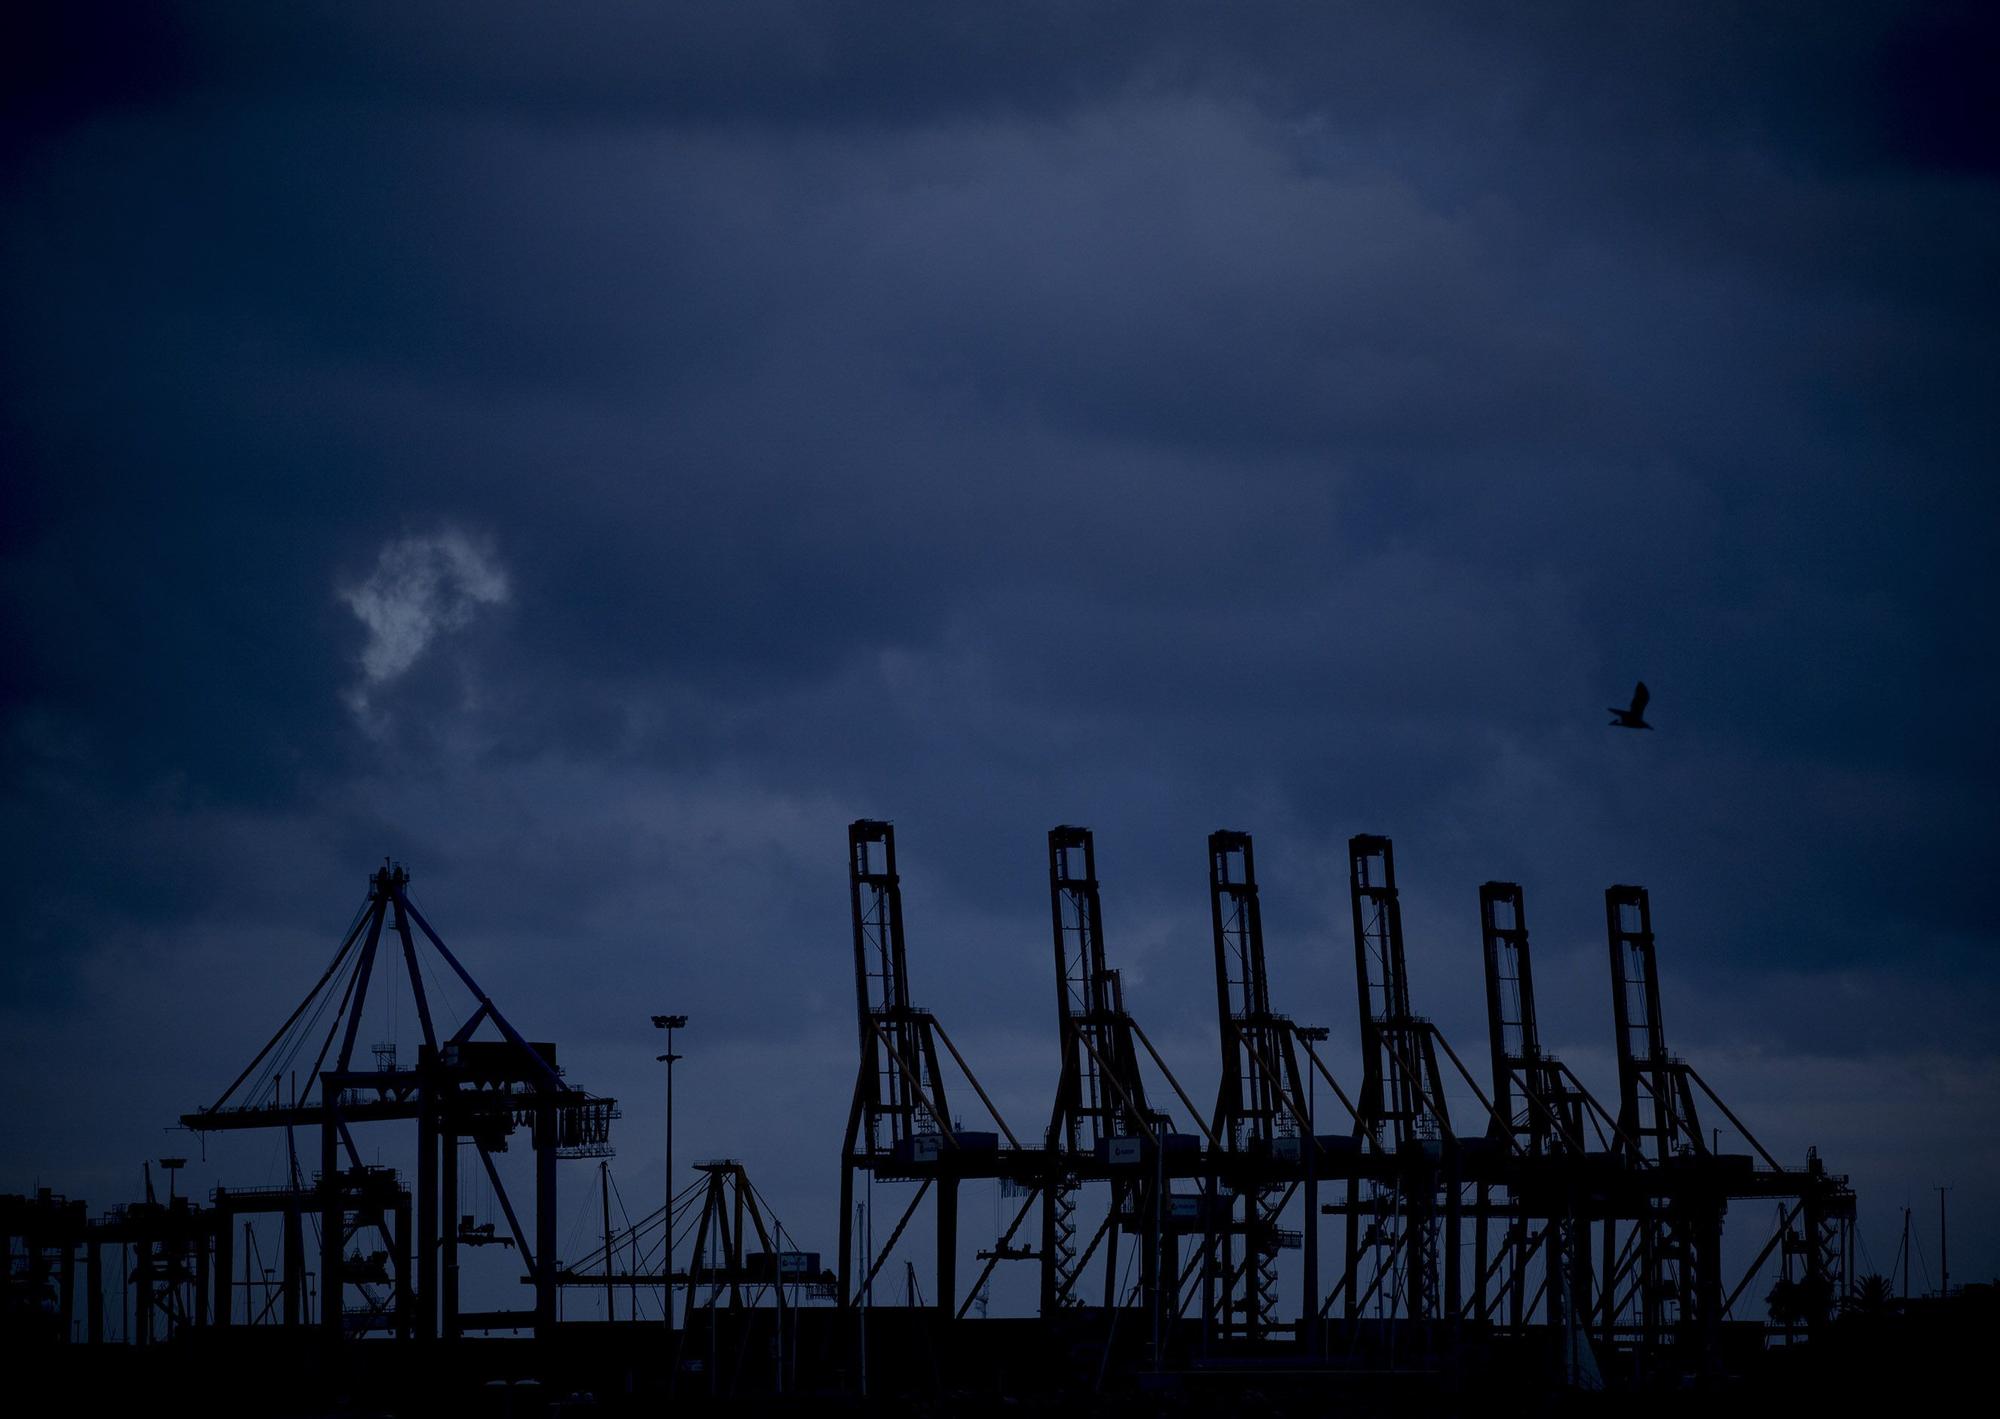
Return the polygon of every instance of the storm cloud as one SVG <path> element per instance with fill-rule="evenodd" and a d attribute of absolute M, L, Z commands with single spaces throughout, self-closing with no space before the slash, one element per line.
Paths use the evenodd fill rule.
<path fill-rule="evenodd" d="M 0 960 L 13 1105 L 2 1179 L 120 1201 L 163 1125 L 220 1089 L 313 978 L 383 855 L 407 862 L 423 909 L 525 1029 L 562 1042 L 569 1075 L 651 1117 L 650 1011 L 686 1010 L 691 1155 L 742 1155 L 797 1231 L 830 1250 L 836 1153 L 854 1063 L 842 826 L 863 814 L 898 822 L 916 992 L 948 1022 L 1019 1131 L 1047 1107 L 1056 1069 L 1042 832 L 1064 820 L 1096 827 L 1111 950 L 1133 1006 L 1200 1096 L 1215 1073 L 1201 838 L 1219 825 L 1256 832 L 1275 985 L 1292 1015 L 1332 1025 L 1335 1073 L 1357 1068 L 1342 845 L 1354 831 L 1395 837 L 1417 993 L 1469 1059 L 1481 1046 L 1475 887 L 1491 877 L 1525 884 L 1548 1042 L 1610 1090 L 1601 888 L 1651 886 L 1673 1039 L 1785 1158 L 1815 1144 L 1863 1190 L 1863 1240 L 1885 1267 L 1903 1200 L 1950 1180 L 1964 1275 L 1997 1269 L 2000 947 L 1985 898 L 1996 773 L 1994 365 L 2000 202 L 1992 20 L 1979 7 L 996 6 L 736 4 L 670 6 L 30 7 L 10 51 L 0 230 L 4 845 L 14 869 Z M 663 1159 L 646 1123 L 621 1134 L 620 1176 L 650 1197 Z M 1611 736 L 1602 714 L 1645 677 L 1655 734 Z"/>

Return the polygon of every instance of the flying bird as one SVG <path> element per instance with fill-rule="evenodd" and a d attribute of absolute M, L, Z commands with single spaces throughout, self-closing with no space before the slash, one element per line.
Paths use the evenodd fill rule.
<path fill-rule="evenodd" d="M 1619 727 L 1631 729 L 1652 729 L 1642 716 L 1650 698 L 1646 685 L 1641 681 L 1636 684 L 1628 708 L 1608 707 L 1609 712 L 1614 716 L 1609 727 Z"/>

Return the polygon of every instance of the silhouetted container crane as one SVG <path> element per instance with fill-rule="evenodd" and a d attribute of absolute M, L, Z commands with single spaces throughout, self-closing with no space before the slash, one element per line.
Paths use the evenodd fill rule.
<path fill-rule="evenodd" d="M 1311 1045 L 1327 1037 L 1274 1008 L 1250 834 L 1223 829 L 1208 838 L 1209 905 L 1221 1053 L 1218 1095 L 1206 1121 L 1130 1011 L 1107 955 L 1093 834 L 1065 824 L 1047 835 L 1060 1064 L 1045 1137 L 1024 1147 L 939 1021 L 912 998 L 893 827 L 863 818 L 847 829 L 858 1061 L 841 1160 L 840 1256 L 833 1269 L 788 1243 L 735 1160 L 700 1165 L 701 1180 L 620 1235 L 611 1228 L 609 1170 L 600 1177 L 603 1248 L 566 1268 L 555 1259 L 556 1159 L 606 1155 L 614 1105 L 563 1082 L 554 1044 L 523 1039 L 410 902 L 402 868 L 382 868 L 319 982 L 213 1105 L 182 1120 L 194 1130 L 284 1129 L 287 1177 L 278 1187 L 217 1187 L 208 1204 L 148 1198 L 94 1220 L 53 1196 L 0 1199 L 10 1323 L 30 1293 L 55 1330 L 105 1340 L 103 1251 L 117 1247 L 132 1300 L 122 1333 L 137 1344 L 266 1320 L 336 1338 L 377 1331 L 416 1342 L 487 1328 L 554 1333 L 559 1286 L 601 1288 L 611 1319 L 618 1289 L 658 1285 L 716 1394 L 791 1390 L 802 1360 L 794 1298 L 836 1300 L 812 1354 L 835 1371 L 874 1353 L 877 1391 L 916 1383 L 881 1371 L 921 1343 L 931 1389 L 943 1393 L 948 1364 L 982 1344 L 958 1328 L 1000 1261 L 1038 1262 L 1041 1321 L 996 1323 L 1053 1354 L 1088 1353 L 1099 1378 L 1145 1354 L 1154 1368 L 1441 1371 L 1502 1344 L 1561 1358 L 1548 1377 L 1577 1386 L 1607 1375 L 1669 1378 L 1724 1369 L 1726 1342 L 1821 1333 L 1852 1277 L 1854 1195 L 1809 1152 L 1804 1168 L 1783 1168 L 1665 1038 L 1651 906 L 1644 888 L 1614 885 L 1605 895 L 1619 1092 L 1614 1114 L 1543 1044 L 1522 888 L 1490 881 L 1478 891 L 1492 1097 L 1411 998 L 1392 842 L 1368 833 L 1347 843 L 1363 1075 L 1351 1099 Z M 423 1037 L 408 1068 L 387 1044 L 360 1070 L 353 1052 L 384 948 L 406 975 Z M 459 1308 L 459 1250 L 489 1243 L 514 1250 L 535 1293 L 532 1311 Z M 929 1299 L 906 1260 L 900 1305 L 862 1332 L 854 1316 L 926 1199 L 933 1201 L 937 1265 Z M 957 1286 L 959 1187 L 967 1179 L 997 1180 L 1021 1205 L 990 1246 L 971 1288 Z M 1721 1270 L 1725 1209 L 1736 1199 L 1777 1200 L 1780 1224 L 1732 1288 Z M 353 1130 L 385 1120 L 418 1124 L 416 1185 L 362 1161 Z M 855 1202 L 860 1183 L 914 1186 L 880 1246 L 856 1249 Z M 449 1037 L 436 1030 L 422 959 L 429 955 L 471 992 L 477 1008 Z M 534 1151 L 535 1205 L 525 1227 L 493 1162 L 523 1127 Z M 467 1148 L 490 1180 L 506 1229 L 461 1221 L 459 1160 Z M 647 1271 L 640 1242 L 653 1226 L 693 1233 L 685 1267 Z M 1317 1242 L 1322 1214 L 1345 1218 L 1344 1266 L 1333 1289 L 1321 1292 Z M 1774 1324 L 1730 1324 L 1738 1303 L 1775 1255 Z M 1278 1256 L 1304 1248 L 1300 1324 L 1280 1317 Z M 1448 1063 L 1487 1116 L 1481 1128 L 1455 1128 L 1445 1095 Z M 282 1221 L 279 1280 L 250 1255 L 258 1214 Z M 1323 1078 L 1348 1114 L 1351 1132 L 1317 1132 L 1312 1087 Z M 994 1131 L 961 1127 L 950 1094 L 968 1087 L 993 1118 Z M 1751 1151 L 1724 1154 L 1696 1109 L 1724 1118 Z M 1076 1201 L 1099 1184 L 1106 1210 L 1082 1242 Z M 308 1175 L 290 1142 L 299 1129 L 319 1131 L 319 1168 Z M 1194 1132 L 1181 1134 L 1150 1084 L 1165 1080 Z M 1121 1293 L 1120 1248 L 1130 1240 L 1139 1284 Z M 1084 1277 L 1102 1264 L 1102 1305 L 1084 1304 Z M 304 1233 L 315 1217 L 322 1232 L 315 1270 Z M 1039 1204 L 1039 1246 L 1017 1239 Z M 244 1279 L 234 1277 L 237 1230 L 245 1236 Z M 1460 1232 L 1473 1222 L 1469 1276 Z M 1305 1227 L 1285 1226 L 1303 1198 Z"/>
<path fill-rule="evenodd" d="M 1061 824 L 1048 833 L 1049 871 L 1061 1065 L 1046 1144 L 1052 1169 L 1044 1195 L 1041 1304 L 1044 1315 L 1078 1304 L 1081 1273 L 1103 1249 L 1103 1304 L 1107 1308 L 1128 1303 L 1117 1291 L 1119 1232 L 1136 1238 L 1140 1249 L 1136 1298 L 1157 1337 L 1180 1303 L 1179 1238 L 1193 1216 L 1197 1198 L 1173 1193 L 1173 1181 L 1199 1175 L 1202 1138 L 1174 1131 L 1171 1115 L 1150 1103 L 1140 1053 L 1142 1049 L 1181 1101 L 1194 1127 L 1208 1132 L 1180 1084 L 1126 1007 L 1120 975 L 1107 964 L 1093 834 L 1084 828 Z M 1085 1181 L 1106 1181 L 1111 1200 L 1103 1218 L 1079 1252 L 1074 1217 L 1074 1194 Z"/>
<path fill-rule="evenodd" d="M 1619 1161 L 1605 1146 L 1617 1123 L 1565 1064 L 1543 1049 L 1537 1015 L 1532 956 L 1522 888 L 1515 883 L 1487 882 L 1478 891 L 1494 1095 L 1487 1141 L 1502 1155 L 1499 1178 L 1483 1175 L 1478 1186 L 1474 1316 L 1483 1322 L 1497 1319 L 1504 1300 L 1506 1328 L 1519 1335 L 1539 1301 L 1548 1327 L 1563 1334 L 1563 1365 L 1573 1383 L 1598 1373 L 1586 1330 L 1592 1313 L 1589 1187 Z M 1490 1227 L 1496 1218 L 1505 1225 L 1500 1247 L 1489 1254 Z M 1531 1297 L 1526 1287 L 1537 1256 L 1541 1261 L 1539 1289 Z M 1504 1193 L 1505 1204 L 1495 1211 L 1495 1193 Z"/>
<path fill-rule="evenodd" d="M 863 819 L 851 823 L 848 834 L 850 895 L 859 1045 L 859 1067 L 842 1150 L 839 1272 L 842 1306 L 861 1303 L 927 1194 L 935 1196 L 936 1255 L 933 1306 L 947 1316 L 963 1316 L 979 1292 L 976 1284 L 957 1305 L 958 1188 L 968 1178 L 1001 1179 L 1015 1184 L 1026 1194 L 1021 1207 L 993 1250 L 1006 1256 L 1020 1255 L 1010 1245 L 1050 1177 L 1047 1150 L 1023 1148 L 935 1016 L 911 1002 L 893 825 L 884 821 Z M 881 1248 L 869 1258 L 858 1283 L 854 1275 L 854 1213 L 856 1182 L 870 1178 L 919 1183 Z M 999 1131 L 962 1130 L 951 1110 L 937 1046 L 941 1042 Z"/>
<path fill-rule="evenodd" d="M 321 1154 L 309 1201 L 320 1216 L 321 1326 L 332 1336 L 377 1326 L 382 1305 L 364 1289 L 362 1306 L 348 1307 L 347 1288 L 359 1283 L 348 1254 L 366 1228 L 379 1232 L 396 1333 L 427 1339 L 475 1329 L 531 1327 L 546 1334 L 557 1320 L 557 1158 L 605 1156 L 616 1103 L 566 1084 L 557 1069 L 555 1045 L 524 1039 L 409 899 L 407 871 L 388 863 L 370 876 L 367 896 L 319 981 L 213 1104 L 181 1119 L 195 1131 L 317 1128 Z M 530 1276 L 535 1298 L 532 1311 L 465 1312 L 459 1306 L 458 1230 L 438 1221 L 459 1217 L 458 1142 L 473 1142 Z M 352 1055 L 384 946 L 401 960 L 423 1035 L 415 1068 L 396 1068 L 393 1055 L 379 1056 L 377 1069 L 356 1070 Z M 414 1238 L 407 1204 L 382 1207 L 375 1200 L 352 1130 L 359 1124 L 414 1120 L 418 1127 Z M 526 1123 L 535 1155 L 534 1242 L 530 1242 L 492 1159 Z M 467 988 L 478 1006 L 454 1034 L 439 1037 L 419 956 L 424 946 Z M 304 1269 L 294 1250 L 304 1242 L 294 1220 L 306 1205 L 297 1181 L 274 1202 L 287 1219 L 284 1266 L 289 1279 Z M 286 1098 L 284 1083 L 310 1051 L 306 1091 Z M 500 1038 L 475 1038 L 483 1026 Z"/>
<path fill-rule="evenodd" d="M 1772 1251 L 1789 1245 L 1805 1262 L 1797 1317 L 1808 1326 L 1824 1324 L 1848 1284 L 1854 1204 L 1845 1178 L 1827 1174 L 1814 1154 L 1803 1169 L 1784 1169 L 1690 1063 L 1668 1051 L 1662 1019 L 1656 949 L 1648 892 L 1641 887 L 1617 884 L 1605 892 L 1620 1095 L 1618 1137 L 1624 1160 L 1622 1203 L 1604 1218 L 1600 1236 L 1599 1323 L 1603 1342 L 1631 1345 L 1650 1355 L 1671 1342 L 1695 1355 L 1700 1369 L 1714 1366 L 1720 1327 Z M 1734 1289 L 1724 1295 L 1721 1257 L 1723 1214 L 1731 1198 L 1776 1198 L 1787 1202 L 1779 1227 Z M 1754 1155 L 1715 1153 L 1696 1112 L 1697 1095 L 1707 1099 L 1751 1148 Z"/>
<path fill-rule="evenodd" d="M 1305 1085 L 1297 1061 L 1293 1020 L 1272 1010 L 1251 835 L 1220 829 L 1208 838 L 1209 888 L 1221 1047 L 1221 1081 L 1210 1130 L 1216 1154 L 1211 1161 L 1210 1223 L 1201 1254 L 1204 1330 L 1220 1341 L 1264 1342 L 1277 1324 L 1277 1254 L 1302 1245 L 1302 1233 L 1278 1225 L 1301 1186 L 1305 1147 L 1311 1146 Z"/>

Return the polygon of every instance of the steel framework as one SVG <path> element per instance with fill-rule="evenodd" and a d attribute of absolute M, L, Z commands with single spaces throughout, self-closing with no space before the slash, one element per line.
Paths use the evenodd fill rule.
<path fill-rule="evenodd" d="M 1350 896 L 1357 973 L 1363 1070 L 1358 1098 L 1359 1126 L 1367 1150 L 1395 1160 L 1392 1176 L 1365 1183 L 1364 1206 L 1347 1211 L 1348 1316 L 1359 1314 L 1373 1294 L 1382 1293 L 1410 1319 L 1422 1323 L 1457 1313 L 1458 1157 L 1434 1046 L 1432 1024 L 1411 1009 L 1392 844 L 1385 836 L 1357 835 L 1348 846 Z M 1443 1216 L 1444 1288 L 1440 1287 L 1440 1212 Z M 1363 1290 L 1364 1261 L 1370 1274 Z"/>
<path fill-rule="evenodd" d="M 0 1199 L 9 1313 L 46 1306 L 51 1331 L 104 1341 L 104 1251 L 116 1247 L 131 1294 L 122 1334 L 143 1345 L 192 1329 L 281 1324 L 339 1339 L 372 1331 L 418 1342 L 499 1327 L 553 1331 L 560 1287 L 601 1287 L 612 1319 L 618 1290 L 653 1286 L 712 1351 L 731 1336 L 739 1376 L 763 1384 L 746 1347 L 787 1341 L 788 1294 L 872 1307 L 873 1283 L 928 1200 L 937 1250 L 932 1295 L 909 1322 L 882 1320 L 890 1335 L 933 1335 L 932 1320 L 964 1319 L 1000 1261 L 1036 1260 L 1049 1336 L 1099 1336 L 1109 1366 L 1122 1316 L 1150 1319 L 1152 1363 L 1324 1365 L 1337 1338 L 1347 1365 L 1431 1369 L 1490 1342 L 1542 1347 L 1567 1383 L 1713 1372 L 1746 1330 L 1781 1342 L 1822 1331 L 1852 1279 L 1854 1194 L 1812 1151 L 1801 1169 L 1782 1167 L 1692 1065 L 1668 1049 L 1651 904 L 1643 887 L 1616 885 L 1604 894 L 1618 1094 L 1609 1110 L 1545 1044 L 1522 887 L 1489 881 L 1478 892 L 1490 1072 L 1483 1089 L 1442 1032 L 1413 1006 L 1392 842 L 1364 833 L 1346 847 L 1362 1070 L 1352 1098 L 1312 1047 L 1328 1036 L 1276 1008 L 1250 834 L 1222 829 L 1206 843 L 1221 1083 L 1204 1117 L 1131 1012 L 1108 954 L 1093 834 L 1058 825 L 1047 842 L 1060 1060 L 1048 1126 L 1037 1147 L 1017 1139 L 937 1017 L 913 1001 L 893 827 L 863 818 L 847 829 L 858 1062 L 842 1151 L 838 1266 L 789 1247 L 736 1160 L 700 1164 L 698 1182 L 620 1234 L 611 1227 L 611 1172 L 601 1168 L 602 1248 L 566 1268 L 555 1257 L 556 1160 L 606 1154 L 614 1104 L 564 1083 L 552 1044 L 522 1038 L 408 899 L 406 872 L 386 864 L 314 988 L 212 1106 L 183 1117 L 188 1128 L 284 1130 L 287 1176 L 276 1187 L 216 1187 L 206 1205 L 152 1195 L 96 1219 L 54 1195 Z M 463 1311 L 459 1303 L 459 1249 L 488 1243 L 515 1248 L 535 1297 L 532 1310 Z M 373 1070 L 354 1057 L 370 989 L 406 977 L 422 1036 L 413 1068 L 379 1045 Z M 971 1179 L 997 1181 L 1020 1205 L 960 1288 L 959 1189 Z M 1744 1200 L 1777 1202 L 1778 1225 L 1733 1286 L 1721 1263 L 1726 1209 Z M 388 1120 L 418 1124 L 416 1183 L 363 1163 L 354 1130 Z M 493 1158 L 524 1128 L 535 1155 L 532 1231 L 509 1199 Z M 448 1036 L 434 1024 L 425 963 L 433 960 L 471 992 L 477 1008 Z M 461 1155 L 484 1169 L 505 1218 L 504 1236 L 459 1214 Z M 861 1184 L 910 1189 L 881 1246 L 856 1204 Z M 1281 1314 L 1279 1255 L 1303 1247 L 1303 1306 L 1296 1326 Z M 1345 1222 L 1341 1275 L 1322 1290 L 1317 1243 L 1323 1214 Z M 684 1268 L 648 1267 L 640 1243 L 654 1229 L 693 1241 Z M 1737 1305 L 1776 1258 L 1768 1328 L 1744 1324 Z M 1314 1090 L 1323 1079 L 1352 1122 L 1337 1134 L 1318 1131 Z M 281 1220 L 277 1275 L 262 1269 L 250 1218 Z M 994 1132 L 964 1128 L 951 1105 L 967 1088 L 993 1118 Z M 1446 1083 L 1476 1098 L 1483 1124 L 1455 1128 Z M 1086 1237 L 1077 1201 L 1098 1186 L 1106 1207 Z M 1724 1121 L 1749 1151 L 1726 1153 L 1702 1114 Z M 306 1172 L 296 1142 L 317 1132 L 319 1168 Z M 920 1305 L 921 1287 L 906 1260 L 903 1311 Z M 1039 1205 L 1039 1247 L 1016 1240 Z M 1090 1265 L 1102 1266 L 1102 1292 L 1086 1303 Z M 1177 1132 L 1162 1080 L 1193 1131 Z M 791 1387 L 782 1357 L 771 1383 Z"/>
<path fill-rule="evenodd" d="M 257 1129 L 318 1129 L 320 1165 L 309 1195 L 320 1222 L 321 1327 L 334 1336 L 381 1328 L 384 1305 L 369 1289 L 378 1284 L 392 1294 L 393 1330 L 419 1339 L 454 1338 L 471 1329 L 553 1328 L 557 1313 L 557 1160 L 607 1155 L 615 1102 L 566 1084 L 557 1068 L 555 1045 L 524 1039 L 410 900 L 406 869 L 387 863 L 369 878 L 368 894 L 320 979 L 212 1106 L 182 1116 L 182 1125 L 199 1132 Z M 535 1290 L 533 1310 L 464 1311 L 459 1304 L 459 1249 L 464 1229 L 439 1223 L 460 1216 L 459 1140 L 473 1143 Z M 398 1068 L 392 1051 L 378 1055 L 374 1070 L 354 1067 L 359 1029 L 384 947 L 395 952 L 407 979 L 422 1036 L 415 1068 Z M 412 1120 L 418 1125 L 414 1236 L 407 1205 L 384 1207 L 377 1201 L 352 1130 L 360 1124 Z M 535 1163 L 532 1245 L 493 1160 L 521 1126 L 529 1129 Z M 456 1032 L 441 1037 L 433 1020 L 420 942 L 464 985 L 478 1005 Z M 296 1175 L 273 1208 L 286 1216 L 284 1264 L 288 1278 L 303 1270 L 302 1236 L 292 1221 L 309 1201 Z M 347 1251 L 367 1229 L 380 1234 L 385 1245 L 356 1262 Z M 292 1064 L 310 1051 L 307 1090 L 299 1094 Z M 360 1304 L 350 1305 L 349 1287 L 360 1289 Z M 477 1039 L 483 1026 L 500 1038 Z"/>
<path fill-rule="evenodd" d="M 1602 1146 L 1616 1123 L 1567 1066 L 1543 1048 L 1537 1014 L 1531 950 L 1522 888 L 1515 883 L 1489 882 L 1480 887 L 1479 900 L 1494 1095 L 1486 1142 L 1500 1171 L 1484 1170 L 1478 1182 L 1474 1317 L 1521 1333 L 1539 1297 L 1547 1326 L 1562 1333 L 1565 1372 L 1574 1384 L 1599 1373 L 1585 1326 L 1592 1312 L 1588 1180 L 1604 1175 L 1610 1154 L 1591 1151 L 1592 1137 Z M 1498 1249 L 1489 1253 L 1490 1229 L 1495 1220 L 1504 1228 Z M 1540 1279 L 1533 1298 L 1528 1289 L 1539 1259 Z"/>
<path fill-rule="evenodd" d="M 1086 829 L 1059 825 L 1047 835 L 1061 1066 L 1046 1143 L 1050 1155 L 1072 1165 L 1053 1172 L 1044 1190 L 1040 1301 L 1045 1312 L 1076 1303 L 1080 1276 L 1103 1242 L 1103 1303 L 1117 1305 L 1118 1241 L 1120 1230 L 1139 1236 L 1141 1302 L 1151 1310 L 1161 1282 L 1164 1181 L 1158 1168 L 1146 1166 L 1166 1145 L 1171 1119 L 1149 1104 L 1140 1063 L 1137 1026 L 1125 1007 L 1120 976 L 1107 966 L 1092 834 Z M 1108 1171 L 1111 1199 L 1106 1216 L 1080 1255 L 1077 1250 L 1074 1194 L 1084 1177 Z M 1177 1290 L 1177 1280 L 1170 1274 L 1165 1285 Z"/>
<path fill-rule="evenodd" d="M 933 1195 L 936 1246 L 933 1305 L 943 1314 L 961 1316 L 970 1308 L 996 1261 L 1033 1258 L 1033 1251 L 1012 1241 L 1050 1178 L 1048 1150 L 1023 1148 L 934 1014 L 912 1004 L 893 825 L 865 818 L 851 823 L 848 833 L 850 897 L 860 1060 L 842 1150 L 838 1264 L 841 1304 L 847 1308 L 870 1300 L 873 1282 L 927 1195 Z M 1027 1195 L 1017 1215 L 986 1257 L 987 1269 L 957 1302 L 958 1186 L 968 1178 L 997 1178 L 1012 1183 Z M 854 1274 L 856 1181 L 917 1181 L 918 1187 L 857 1283 Z M 938 1048 L 940 1041 L 999 1131 L 964 1130 L 951 1111 Z"/>
<path fill-rule="evenodd" d="M 1257 1344 L 1268 1338 L 1278 1320 L 1277 1254 L 1303 1245 L 1303 1232 L 1279 1226 L 1302 1181 L 1306 1149 L 1312 1147 L 1305 1083 L 1297 1062 L 1293 1020 L 1272 1010 L 1251 836 L 1223 829 L 1208 838 L 1210 904 L 1221 1046 L 1221 1081 L 1210 1130 L 1214 1151 L 1207 1197 L 1209 1219 L 1201 1247 L 1204 1328 L 1216 1339 Z"/>

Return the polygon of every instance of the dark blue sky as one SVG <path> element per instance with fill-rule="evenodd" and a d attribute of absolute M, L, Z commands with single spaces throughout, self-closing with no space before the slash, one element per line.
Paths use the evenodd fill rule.
<path fill-rule="evenodd" d="M 528 1033 L 561 1039 L 572 1078 L 629 1101 L 619 1174 L 642 1197 L 659 1186 L 649 1012 L 687 1010 L 686 1156 L 741 1155 L 811 1243 L 831 1249 L 836 1152 L 854 1065 L 842 826 L 862 814 L 898 822 L 916 992 L 949 1023 L 1019 1130 L 1045 1120 L 1056 1065 L 1042 832 L 1057 821 L 1092 823 L 1127 997 L 1200 1098 L 1215 1078 L 1202 838 L 1218 825 L 1256 832 L 1280 1008 L 1332 1026 L 1335 1072 L 1358 1072 L 1342 846 L 1353 831 L 1396 838 L 1418 995 L 1470 1059 L 1483 1051 L 1474 889 L 1494 876 L 1526 885 L 1548 1041 L 1613 1093 L 1600 891 L 1615 880 L 1653 888 L 1671 1039 L 1783 1156 L 1816 1144 L 1863 1189 L 1865 1260 L 1887 1267 L 1903 1203 L 1954 1182 L 1955 1275 L 2000 1271 L 2000 945 L 1993 923 L 1996 260 L 2000 237 L 1996 27 L 1977 5 L 1592 6 L 778 5 L 18 6 L 0 40 L 0 400 L 0 823 L 11 874 L 0 930 L 0 1035 L 10 1092 L 0 1182 L 123 1201 L 173 1116 L 215 1094 L 316 974 L 385 853 L 411 866 L 417 900 Z M 1602 727 L 1638 677 L 1654 687 L 1653 735 Z"/>

